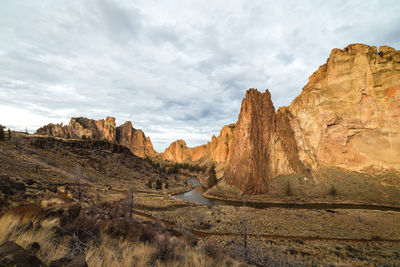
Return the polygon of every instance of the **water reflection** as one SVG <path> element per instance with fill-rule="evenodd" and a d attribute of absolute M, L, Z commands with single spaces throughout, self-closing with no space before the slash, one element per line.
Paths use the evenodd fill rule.
<path fill-rule="evenodd" d="M 223 202 L 216 200 L 204 198 L 202 194 L 206 189 L 202 187 L 198 179 L 193 177 L 192 177 L 188 179 L 188 184 L 195 187 L 194 188 L 194 189 L 188 192 L 183 193 L 172 196 L 174 198 L 189 201 L 195 202 L 201 204 L 209 205 L 210 206 L 219 205 L 223 204 Z"/>

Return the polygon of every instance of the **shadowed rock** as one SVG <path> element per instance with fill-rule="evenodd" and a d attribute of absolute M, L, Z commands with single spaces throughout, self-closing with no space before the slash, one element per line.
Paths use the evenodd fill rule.
<path fill-rule="evenodd" d="M 22 247 L 11 241 L 8 241 L 0 246 L 0 266 L 4 266 L 31 267 L 35 267 L 46 266 L 41 260 L 24 249 Z"/>

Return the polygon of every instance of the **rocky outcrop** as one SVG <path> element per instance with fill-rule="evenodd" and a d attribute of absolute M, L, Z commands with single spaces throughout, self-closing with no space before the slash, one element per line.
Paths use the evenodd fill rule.
<path fill-rule="evenodd" d="M 232 144 L 233 133 L 235 128 L 235 124 L 231 124 L 223 127 L 218 137 L 213 136 L 210 142 L 204 145 L 197 146 L 192 148 L 188 148 L 184 140 L 178 140 L 172 143 L 161 155 L 162 159 L 176 162 L 180 163 L 185 162 L 192 162 L 203 163 L 214 162 L 222 165 L 226 163 L 228 159 L 229 151 Z"/>
<path fill-rule="evenodd" d="M 311 77 L 301 93 L 289 107 L 281 108 L 275 113 L 268 91 L 261 93 L 253 89 L 248 90 L 242 105 L 233 139 L 233 143 L 228 156 L 229 160 L 224 176 L 228 184 L 236 186 L 246 194 L 268 193 L 268 180 L 282 174 L 299 173 L 308 176 L 321 167 L 332 166 L 359 172 L 374 172 L 384 170 L 400 170 L 400 52 L 386 46 L 380 47 L 379 53 L 375 47 L 361 44 L 354 44 L 342 49 L 334 49 L 326 62 Z"/>
<path fill-rule="evenodd" d="M 37 130 L 35 134 L 59 137 L 69 139 L 86 139 L 103 140 L 112 143 L 122 145 L 130 149 L 132 153 L 142 158 L 149 157 L 154 157 L 156 153 L 152 145 L 150 138 L 145 136 L 142 130 L 138 130 L 133 127 L 131 122 L 127 122 L 116 128 L 115 118 L 111 117 L 107 117 L 106 119 L 94 120 L 80 117 L 78 118 L 71 118 L 71 119 L 68 125 L 58 124 L 49 124 Z"/>
<path fill-rule="evenodd" d="M 115 118 L 111 117 L 105 118 L 107 119 L 95 120 L 79 117 L 77 118 L 71 118 L 71 119 L 68 125 L 58 124 L 49 124 L 40 128 L 36 132 L 37 134 L 46 135 L 65 138 L 82 139 L 96 139 L 105 140 L 111 142 L 116 142 L 116 129 Z"/>
<path fill-rule="evenodd" d="M 271 175 L 270 163 L 270 152 L 268 148 L 272 137 L 275 110 L 271 100 L 269 91 L 261 93 L 254 89 L 251 89 L 246 92 L 246 95 L 242 102 L 241 109 L 235 131 L 233 141 L 232 149 L 230 152 L 230 159 L 225 176 L 228 177 L 228 183 L 232 184 L 249 194 L 254 194 L 266 191 L 266 184 L 265 175 Z M 251 174 L 251 179 L 247 176 Z"/>
<path fill-rule="evenodd" d="M 267 89 L 263 94 L 255 89 L 251 89 L 246 92 L 246 95 L 242 102 L 241 109 L 234 134 L 232 148 L 229 155 L 229 162 L 224 175 L 226 177 L 227 183 L 235 186 L 242 190 L 245 194 L 256 194 L 268 192 L 268 178 L 276 176 L 285 173 L 298 172 L 306 174 L 306 169 L 302 162 L 298 158 L 296 141 L 290 125 L 290 119 L 288 109 L 281 109 L 276 113 L 271 100 L 271 95 Z"/>
<path fill-rule="evenodd" d="M 142 130 L 137 130 L 133 127 L 131 122 L 128 121 L 123 124 L 117 127 L 116 136 L 117 143 L 124 146 L 128 147 L 132 152 L 134 154 L 138 156 L 143 158 L 148 157 L 153 157 L 158 153 L 154 149 L 151 142 L 150 138 L 145 136 Z"/>

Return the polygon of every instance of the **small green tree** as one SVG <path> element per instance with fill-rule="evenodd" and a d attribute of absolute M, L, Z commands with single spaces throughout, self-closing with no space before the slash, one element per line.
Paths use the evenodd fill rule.
<path fill-rule="evenodd" d="M 0 141 L 3 141 L 4 139 L 4 128 L 1 124 L 0 126 Z"/>
<path fill-rule="evenodd" d="M 155 189 L 157 190 L 162 189 L 162 183 L 159 179 L 156 181 L 156 185 Z"/>
<path fill-rule="evenodd" d="M 167 181 L 165 184 L 165 187 L 163 188 L 168 189 L 169 185 Z"/>
<path fill-rule="evenodd" d="M 215 167 L 214 164 L 213 164 L 210 169 L 209 174 L 208 180 L 207 183 L 207 187 L 210 188 L 217 184 L 218 183 L 216 175 Z"/>
<path fill-rule="evenodd" d="M 329 194 L 333 196 L 336 196 L 337 194 L 337 193 L 336 189 L 333 185 L 329 191 Z"/>
<path fill-rule="evenodd" d="M 287 182 L 286 195 L 289 196 L 293 196 L 293 191 L 292 193 L 291 187 L 289 182 Z"/>

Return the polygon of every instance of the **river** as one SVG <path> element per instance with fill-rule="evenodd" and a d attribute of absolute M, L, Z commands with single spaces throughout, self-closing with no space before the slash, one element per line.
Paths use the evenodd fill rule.
<path fill-rule="evenodd" d="M 318 210 L 327 209 L 363 209 L 370 210 L 393 211 L 400 211 L 400 207 L 381 206 L 375 205 L 346 204 L 341 204 L 315 203 L 306 204 L 294 203 L 267 203 L 247 202 L 244 205 L 260 209 L 276 207 L 284 208 L 307 209 L 320 209 Z M 206 189 L 202 186 L 197 178 L 192 177 L 188 179 L 188 184 L 195 188 L 190 191 L 171 196 L 174 198 L 193 202 L 210 206 L 222 205 L 239 206 L 243 206 L 244 204 L 243 202 L 239 201 L 217 200 L 205 198 L 202 194 Z"/>

